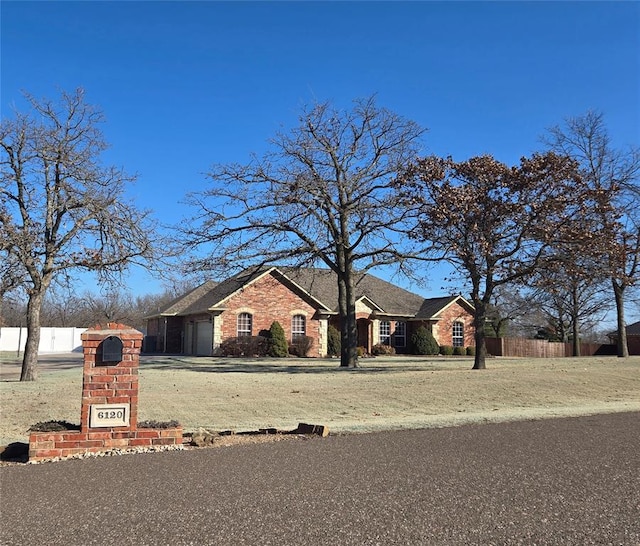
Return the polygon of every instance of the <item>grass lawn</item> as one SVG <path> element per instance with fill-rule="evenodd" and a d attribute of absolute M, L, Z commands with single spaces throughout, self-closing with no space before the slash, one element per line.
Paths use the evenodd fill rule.
<path fill-rule="evenodd" d="M 640 358 L 592 357 L 552 359 L 490 359 L 484 371 L 471 371 L 472 357 L 382 357 L 361 360 L 361 369 L 341 370 L 336 359 L 246 359 L 189 357 L 143 356 L 140 363 L 139 420 L 178 420 L 188 432 L 203 428 L 215 431 L 230 430 L 243 431 L 264 428 L 294 429 L 299 422 L 327 425 L 332 432 L 361 432 L 389 429 L 435 427 L 474 422 L 498 421 L 630 411 L 640 411 Z M 40 359 L 40 379 L 35 382 L 18 382 L 20 366 L 15 354 L 0 354 L 0 445 L 28 440 L 27 429 L 37 422 L 55 419 L 79 424 L 82 383 L 82 355 L 42 355 Z"/>

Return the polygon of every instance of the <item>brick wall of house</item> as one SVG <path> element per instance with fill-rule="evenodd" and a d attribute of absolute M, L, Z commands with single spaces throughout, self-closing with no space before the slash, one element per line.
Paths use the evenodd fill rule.
<path fill-rule="evenodd" d="M 631 355 L 640 355 L 640 336 L 635 335 L 627 336 L 627 343 L 630 356 Z"/>
<path fill-rule="evenodd" d="M 469 311 L 468 311 L 458 303 L 454 303 L 448 307 L 439 315 L 440 319 L 437 323 L 433 325 L 432 331 L 435 338 L 439 345 L 453 346 L 453 341 L 452 337 L 453 331 L 453 322 L 464 322 L 464 346 L 475 346 L 474 336 L 473 317 Z"/>
<path fill-rule="evenodd" d="M 290 343 L 292 335 L 292 319 L 294 315 L 300 314 L 306 317 L 306 335 L 313 339 L 313 346 L 308 356 L 322 356 L 321 329 L 321 322 L 313 318 L 315 309 L 295 293 L 271 275 L 266 275 L 243 289 L 224 302 L 225 311 L 220 318 L 220 326 L 221 336 L 223 340 L 237 335 L 237 316 L 241 313 L 249 313 L 253 316 L 252 329 L 252 335 L 258 335 L 261 330 L 269 330 L 273 321 L 278 321 L 285 331 L 286 338 Z"/>

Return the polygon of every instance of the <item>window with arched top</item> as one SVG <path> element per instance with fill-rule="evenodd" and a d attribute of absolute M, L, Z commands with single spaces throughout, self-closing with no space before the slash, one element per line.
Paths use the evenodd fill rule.
<path fill-rule="evenodd" d="M 252 315 L 249 313 L 240 313 L 237 317 L 237 337 L 252 336 Z"/>
<path fill-rule="evenodd" d="M 294 340 L 297 338 L 302 337 L 306 335 L 306 319 L 304 315 L 299 314 L 292 317 L 292 339 Z"/>
<path fill-rule="evenodd" d="M 464 347 L 464 322 L 454 322 L 452 328 L 452 345 L 455 347 Z"/>

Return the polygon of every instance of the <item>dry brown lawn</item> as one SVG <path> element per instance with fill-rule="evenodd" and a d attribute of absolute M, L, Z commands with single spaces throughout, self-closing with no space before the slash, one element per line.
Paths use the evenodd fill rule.
<path fill-rule="evenodd" d="M 139 420 L 178 420 L 188 432 L 203 428 L 214 431 L 233 430 L 240 432 L 273 427 L 289 431 L 301 422 L 327 425 L 332 432 L 362 432 L 386 429 L 437 427 L 473 422 L 499 421 L 631 411 L 640 411 L 640 358 L 595 357 L 571 359 L 490 359 L 486 371 L 472 371 L 472 359 L 445 357 L 388 357 L 362 360 L 359 370 L 341 370 L 336 360 L 297 359 L 275 360 L 142 356 L 140 370 Z M 82 379 L 82 355 L 41 356 L 40 380 L 30 383 L 19 383 L 19 363 L 6 354 L 0 362 L 0 445 L 28 441 L 27 428 L 40 421 L 59 420 L 79 423 Z"/>

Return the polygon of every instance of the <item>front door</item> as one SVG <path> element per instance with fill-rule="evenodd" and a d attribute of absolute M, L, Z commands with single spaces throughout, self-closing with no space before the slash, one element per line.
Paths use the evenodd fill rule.
<path fill-rule="evenodd" d="M 357 319 L 357 343 L 358 347 L 364 347 L 366 353 L 371 353 L 371 321 L 367 319 Z"/>

